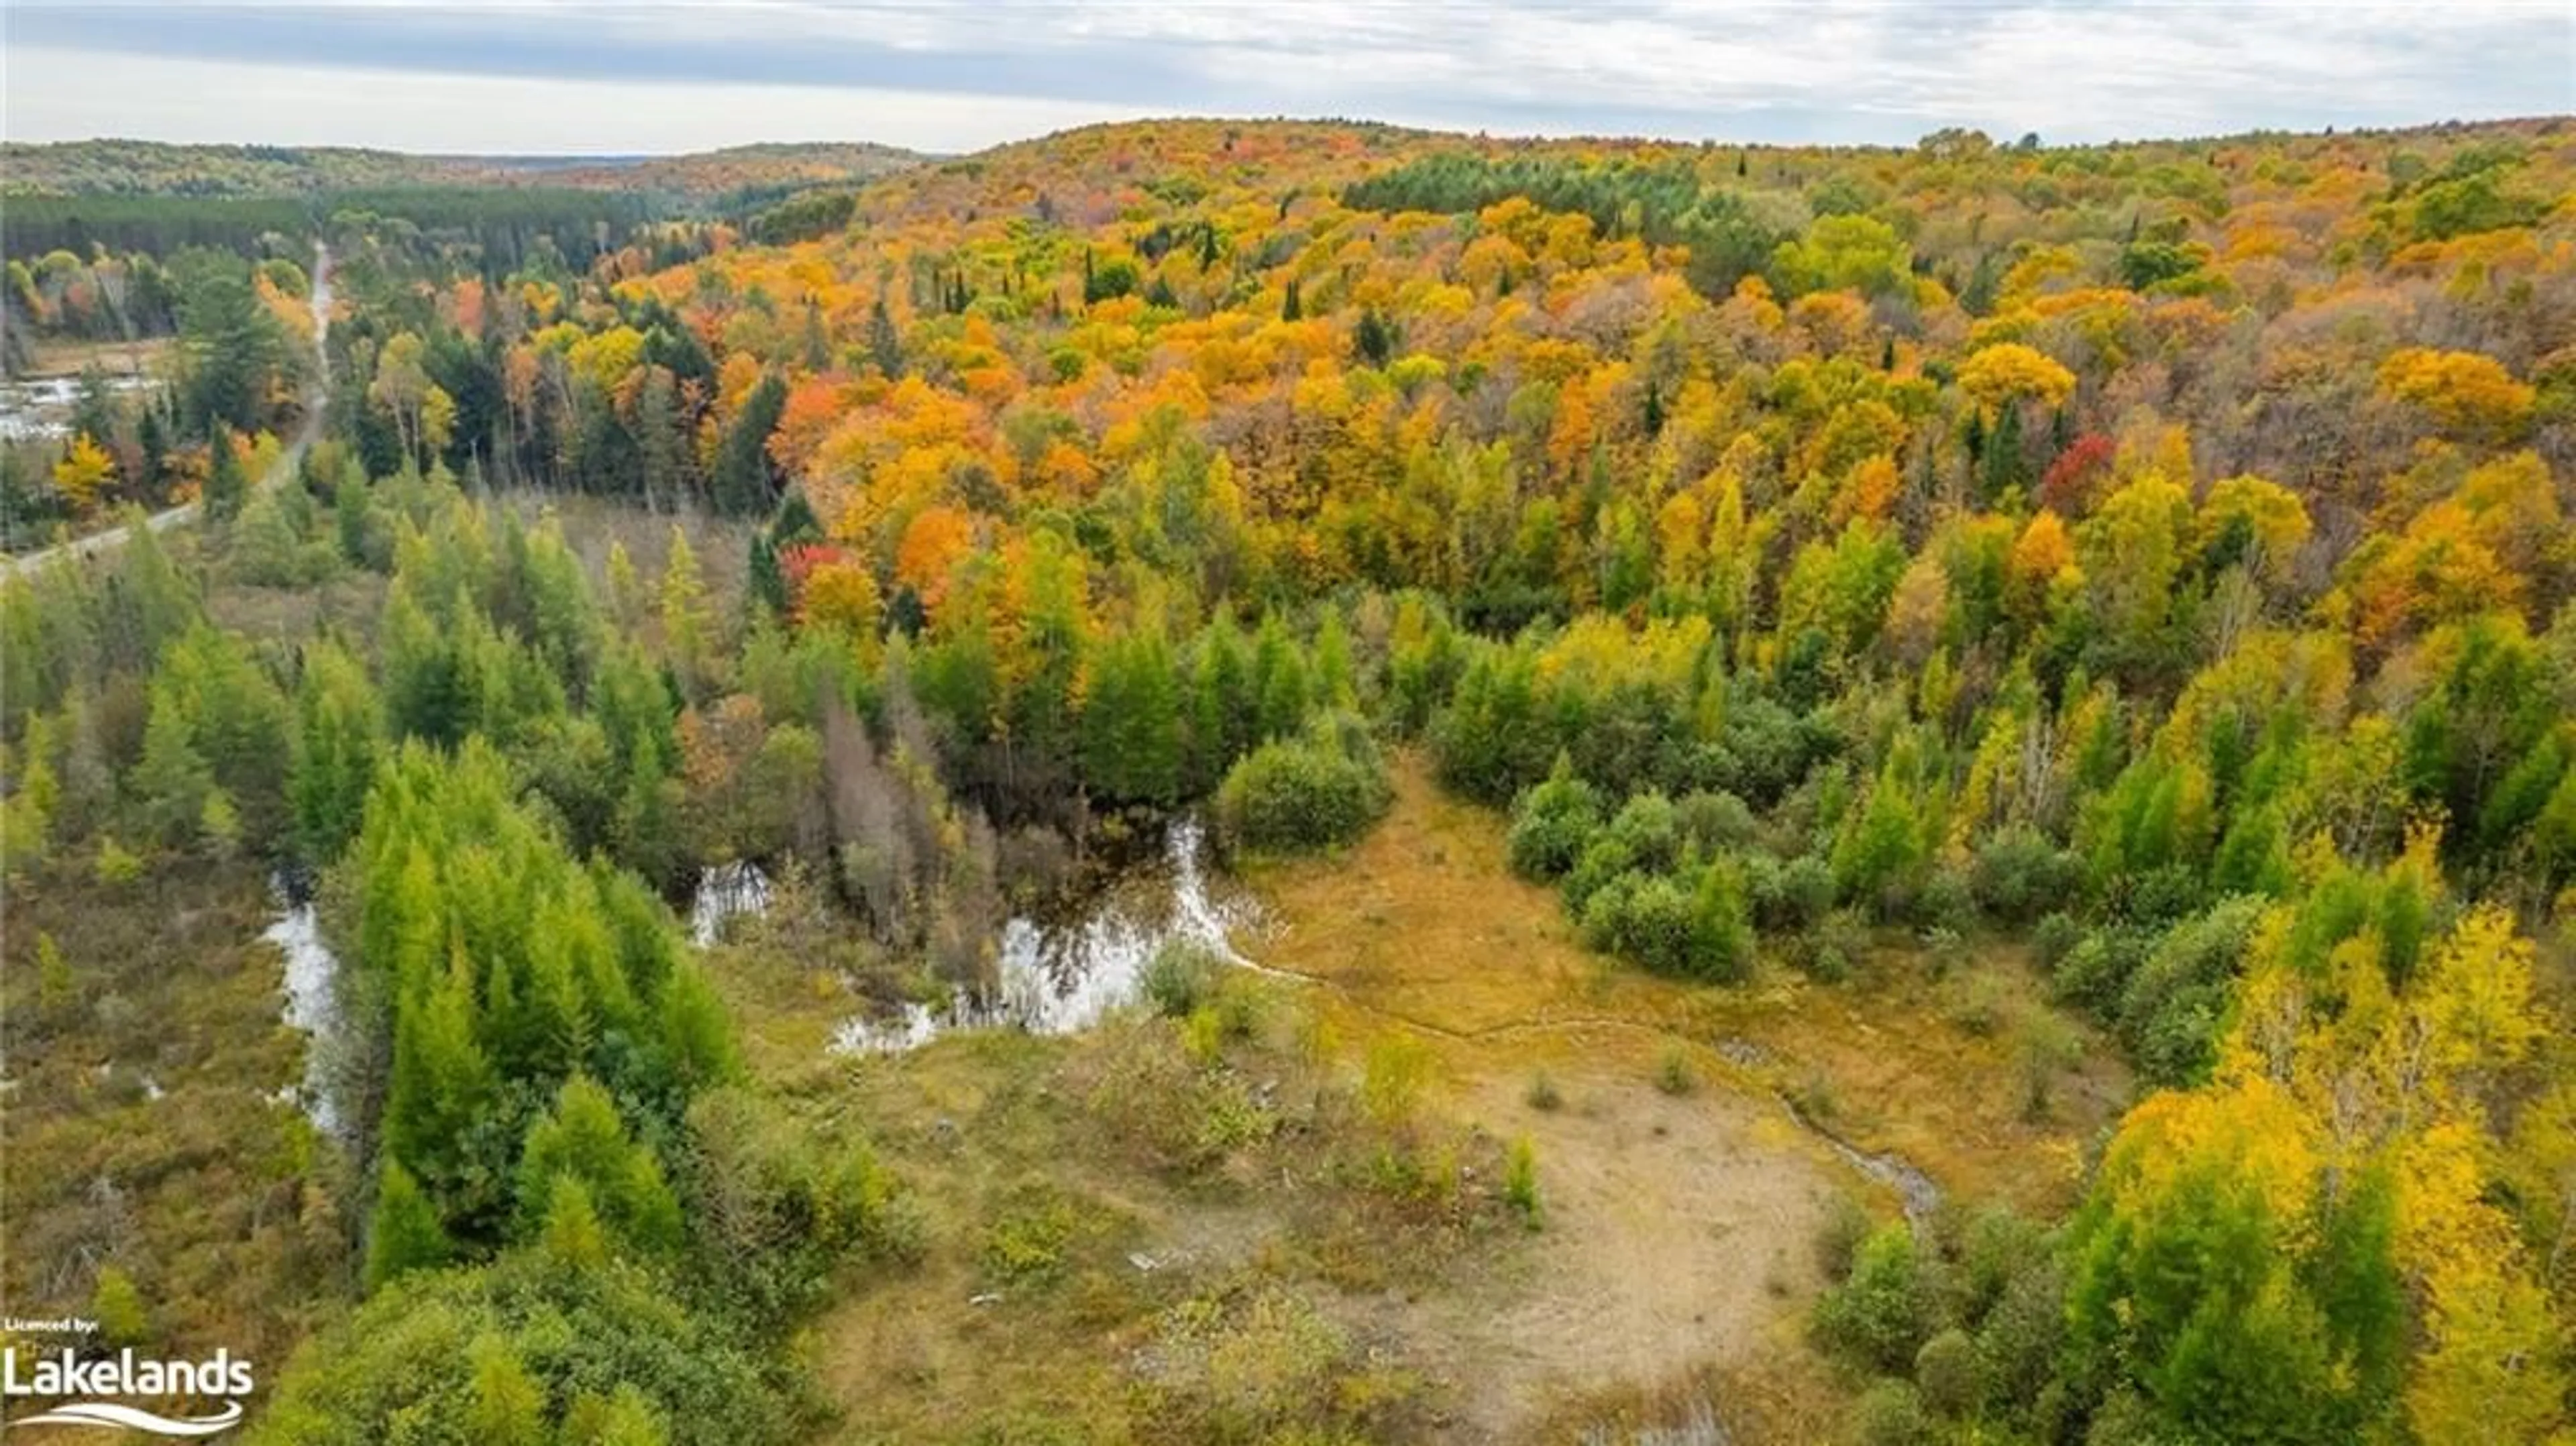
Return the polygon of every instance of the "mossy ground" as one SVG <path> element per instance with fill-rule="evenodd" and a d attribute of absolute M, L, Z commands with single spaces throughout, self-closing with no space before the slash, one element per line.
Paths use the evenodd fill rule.
<path fill-rule="evenodd" d="M 153 868 L 127 883 L 100 883 L 80 857 L 25 868 L 9 883 L 0 994 L 0 1044 L 9 1083 L 0 1097 L 0 1293 L 11 1315 L 36 1318 L 89 1313 L 98 1273 L 110 1265 L 129 1276 L 145 1309 L 140 1345 L 195 1357 L 220 1346 L 263 1366 L 281 1366 L 295 1341 L 336 1308 L 347 1278 L 347 1229 L 335 1206 L 346 1165 L 281 1092 L 302 1078 L 302 1038 L 280 1022 L 283 956 L 259 938 L 270 917 L 265 886 L 254 866 L 192 862 Z M 60 966 L 44 963 L 47 940 Z"/>

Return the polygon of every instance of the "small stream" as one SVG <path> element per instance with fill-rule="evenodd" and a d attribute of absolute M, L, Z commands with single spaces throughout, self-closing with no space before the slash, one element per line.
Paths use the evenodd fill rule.
<path fill-rule="evenodd" d="M 342 1045 L 344 1019 L 337 993 L 340 963 L 321 937 L 316 910 L 309 897 L 282 876 L 272 882 L 281 911 L 261 937 L 279 948 L 285 959 L 283 1021 L 308 1036 L 303 1081 L 285 1091 L 324 1135 L 343 1139 L 342 1122 L 328 1085 L 328 1056 Z"/>
<path fill-rule="evenodd" d="M 1924 1171 L 1894 1153 L 1863 1151 L 1807 1117 L 1797 1106 L 1783 1097 L 1782 1102 L 1793 1120 L 1860 1173 L 1889 1187 L 1898 1195 L 1906 1221 L 1920 1231 L 1929 1227 L 1944 1198 L 1940 1187 Z"/>
<path fill-rule="evenodd" d="M 996 982 L 989 991 L 960 986 L 941 1004 L 908 1003 L 892 1018 L 854 1018 L 837 1031 L 831 1048 L 847 1055 L 911 1050 L 958 1029 L 1014 1028 L 1037 1034 L 1067 1034 L 1093 1025 L 1111 1010 L 1136 998 L 1144 969 L 1163 948 L 1176 943 L 1197 946 L 1230 964 L 1256 968 L 1233 946 L 1232 935 L 1255 917 L 1250 899 L 1220 887 L 1212 890 L 1203 864 L 1204 832 L 1197 820 L 1181 819 L 1170 825 L 1161 860 L 1134 870 L 1077 914 L 1058 922 L 1015 916 L 1002 928 Z"/>

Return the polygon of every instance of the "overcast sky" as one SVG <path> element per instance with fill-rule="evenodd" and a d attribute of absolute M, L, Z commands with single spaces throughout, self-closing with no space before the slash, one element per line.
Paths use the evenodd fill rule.
<path fill-rule="evenodd" d="M 1826 0 L 1642 4 L 1544 0 L 1158 0 L 1154 3 L 851 3 L 847 0 L 704 0 L 657 4 L 468 0 L 434 7 L 372 0 L 272 4 L 3 0 L 6 137 L 46 141 L 107 135 L 171 140 L 365 145 L 448 152 L 617 153 L 684 151 L 761 140 L 860 139 L 955 152 L 1098 120 L 1170 114 L 1340 116 L 1501 133 L 1597 133 L 1762 141 L 1906 142 L 1947 124 L 2068 141 L 2576 112 L 2576 0 L 2413 0 L 2409 3 L 2205 3 L 2199 0 Z"/>

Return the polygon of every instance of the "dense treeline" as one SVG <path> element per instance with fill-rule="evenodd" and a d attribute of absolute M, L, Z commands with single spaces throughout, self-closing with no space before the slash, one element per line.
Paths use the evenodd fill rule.
<path fill-rule="evenodd" d="M 84 258 L 98 248 L 163 256 L 193 246 L 256 254 L 277 238 L 304 237 L 356 225 L 400 224 L 420 233 L 469 243 L 496 273 L 520 268 L 534 256 L 541 237 L 548 238 L 570 267 L 585 270 L 599 254 L 620 247 L 639 225 L 654 218 L 642 197 L 564 188 L 489 187 L 345 188 L 306 198 L 238 198 L 214 200 L 190 197 L 12 194 L 0 216 L 0 251 L 16 259 L 60 251 Z"/>
<path fill-rule="evenodd" d="M 60 196 L 11 193 L 0 213 L 0 252 L 12 258 L 32 258 L 59 251 L 85 258 L 96 249 L 164 255 L 186 247 L 205 247 L 248 253 L 258 250 L 268 237 L 304 234 L 314 229 L 316 215 L 309 203 L 289 198 L 208 199 L 152 196 Z"/>
<path fill-rule="evenodd" d="M 1493 157 L 1441 152 L 1367 177 L 1344 188 L 1342 202 L 1357 210 L 1474 213 L 1517 199 L 1548 213 L 1585 216 L 1599 236 L 1639 238 L 1655 245 L 1687 245 L 1691 282 L 1709 296 L 1723 299 L 1744 275 L 1758 272 L 1793 231 L 1784 224 L 1762 220 L 1737 193 L 1703 183 L 1699 164 L 1679 156 L 1658 163 L 1574 162 L 1552 157 Z"/>
<path fill-rule="evenodd" d="M 920 159 L 912 152 L 866 142 L 761 143 L 687 155 L 637 158 L 432 156 L 353 148 L 256 145 L 196 145 L 107 139 L 51 144 L 0 143 L 0 163 L 14 192 L 45 195 L 178 197 L 198 200 L 251 197 L 298 197 L 359 190 L 524 186 L 649 193 L 723 214 L 745 194 L 848 182 L 902 168 Z"/>

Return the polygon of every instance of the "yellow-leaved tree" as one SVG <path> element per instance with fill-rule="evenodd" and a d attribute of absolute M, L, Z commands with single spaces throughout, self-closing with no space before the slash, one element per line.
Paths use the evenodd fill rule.
<path fill-rule="evenodd" d="M 87 432 L 77 435 L 63 457 L 53 467 L 52 476 L 54 484 L 76 515 L 85 516 L 95 511 L 100 504 L 102 491 L 113 482 L 116 474 L 112 458 Z"/>

